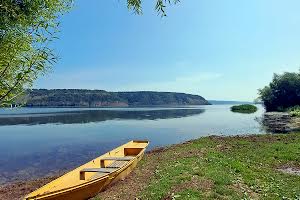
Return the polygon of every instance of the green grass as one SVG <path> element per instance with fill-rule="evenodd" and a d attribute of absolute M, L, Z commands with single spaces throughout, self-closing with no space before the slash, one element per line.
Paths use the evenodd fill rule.
<path fill-rule="evenodd" d="M 300 106 L 298 105 L 299 106 L 295 106 L 288 109 L 288 112 L 292 115 L 290 116 L 296 117 L 300 117 Z"/>
<path fill-rule="evenodd" d="M 159 153 L 160 161 L 157 165 L 155 172 L 151 179 L 143 191 L 138 195 L 140 199 L 225 199 L 300 199 L 300 177 L 280 172 L 276 169 L 286 165 L 300 167 L 300 133 L 296 134 L 280 135 L 267 135 L 243 137 L 207 137 L 196 140 L 186 144 L 173 146 L 164 151 Z M 151 165 L 151 156 L 150 154 L 143 165 Z M 144 167 L 140 167 L 141 172 Z"/>
<path fill-rule="evenodd" d="M 257 107 L 253 105 L 249 104 L 242 104 L 244 105 L 240 105 L 232 106 L 231 109 L 232 112 L 247 113 L 253 113 L 257 111 Z"/>

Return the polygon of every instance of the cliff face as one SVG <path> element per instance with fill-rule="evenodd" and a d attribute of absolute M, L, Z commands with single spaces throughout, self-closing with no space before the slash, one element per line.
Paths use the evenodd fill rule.
<path fill-rule="evenodd" d="M 101 107 L 108 106 L 113 107 L 136 106 L 154 106 L 187 105 L 209 105 L 208 101 L 202 97 L 198 95 L 194 95 L 181 93 L 163 92 L 150 92 L 146 91 L 136 92 L 109 92 L 102 90 L 93 90 L 71 89 L 54 89 L 50 90 L 42 89 L 35 89 L 27 92 L 26 99 L 26 106 L 30 106 L 57 107 Z"/>

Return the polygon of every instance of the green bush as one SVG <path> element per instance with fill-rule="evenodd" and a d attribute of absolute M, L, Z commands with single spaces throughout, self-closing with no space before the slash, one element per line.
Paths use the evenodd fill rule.
<path fill-rule="evenodd" d="M 253 113 L 257 111 L 257 107 L 253 105 L 249 104 L 242 104 L 244 105 L 240 105 L 232 106 L 231 109 L 232 112 L 247 113 Z"/>
<path fill-rule="evenodd" d="M 295 106 L 288 109 L 288 111 L 291 115 L 292 116 L 296 117 L 300 117 L 300 106 L 298 105 L 299 106 Z"/>
<path fill-rule="evenodd" d="M 274 75 L 273 79 L 270 84 L 262 89 L 259 90 L 260 99 L 261 99 L 264 104 L 266 111 L 283 111 L 291 107 L 295 106 L 300 105 L 300 72 L 296 73 L 292 73 L 286 72 L 281 75 L 275 74 Z"/>

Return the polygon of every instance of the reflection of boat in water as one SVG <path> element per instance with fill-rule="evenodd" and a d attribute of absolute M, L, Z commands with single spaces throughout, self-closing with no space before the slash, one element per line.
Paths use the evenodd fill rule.
<path fill-rule="evenodd" d="M 141 159 L 144 154 L 145 150 L 148 145 L 148 141 L 131 141 L 95 159 L 79 167 L 33 192 L 25 197 L 26 200 L 48 200 L 52 199 L 59 200 L 83 200 L 94 196 L 110 184 L 121 179 L 124 179 L 133 169 Z"/>
<path fill-rule="evenodd" d="M 98 122 L 102 121 L 118 119 L 131 120 L 148 120 L 165 119 L 186 117 L 203 113 L 205 109 L 163 109 L 161 110 L 135 110 L 127 111 L 117 110 L 82 110 L 61 112 L 51 113 L 40 113 L 24 114 L 4 115 L 0 115 L 0 125 L 12 125 L 25 124 L 29 125 L 44 124 L 52 123 L 59 124 L 68 124 L 83 123 Z"/>

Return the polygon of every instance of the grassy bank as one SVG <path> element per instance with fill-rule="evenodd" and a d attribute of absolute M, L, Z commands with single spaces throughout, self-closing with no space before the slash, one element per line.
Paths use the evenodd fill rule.
<path fill-rule="evenodd" d="M 108 188 L 92 200 L 126 199 L 130 200 L 136 198 L 141 200 L 148 199 L 188 199 L 271 199 L 300 199 L 300 133 L 280 135 L 263 135 L 239 137 L 206 137 L 166 148 L 158 149 L 146 154 L 144 158 L 137 167 L 124 181 L 120 181 Z M 0 199 L 19 199 L 26 194 L 54 179 L 55 177 L 49 177 L 31 181 L 26 181 L 0 186 Z M 293 171 L 296 174 L 288 174 Z"/>
<path fill-rule="evenodd" d="M 300 134 L 275 135 L 268 135 L 241 137 L 207 137 L 182 144 L 159 150 L 147 154 L 144 159 L 137 168 L 127 179 L 119 182 L 98 195 L 95 199 L 193 199 L 300 199 L 300 175 L 286 173 L 291 171 L 300 172 Z"/>

